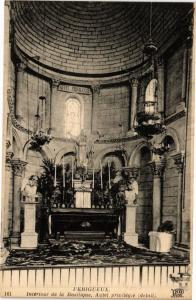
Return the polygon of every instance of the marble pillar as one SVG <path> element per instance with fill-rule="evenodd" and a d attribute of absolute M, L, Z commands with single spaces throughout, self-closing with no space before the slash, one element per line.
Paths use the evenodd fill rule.
<path fill-rule="evenodd" d="M 138 88 L 138 80 L 136 78 L 132 78 L 130 81 L 131 92 L 130 105 L 130 121 L 129 119 L 130 129 L 132 131 L 134 131 L 134 124 L 136 116 L 137 110 L 137 104 Z"/>
<path fill-rule="evenodd" d="M 176 232 L 176 241 L 179 245 L 181 243 L 182 239 L 182 220 L 183 202 L 184 186 L 183 182 L 184 164 L 184 154 L 182 153 L 180 153 L 175 155 L 174 154 L 173 158 L 178 171 L 179 176 L 178 177 L 178 189 L 177 208 L 177 216 L 176 221 L 177 219 Z"/>
<path fill-rule="evenodd" d="M 24 113 L 23 115 L 24 99 L 23 94 L 24 84 L 23 86 L 24 78 L 24 73 L 26 66 L 26 64 L 22 62 L 19 62 L 16 67 L 17 72 L 16 79 L 17 77 L 16 84 L 16 101 L 15 114 L 18 121 L 21 122 L 23 121 Z"/>
<path fill-rule="evenodd" d="M 50 116 L 50 124 L 49 126 L 52 132 L 53 134 L 55 130 L 56 118 L 56 114 L 55 114 L 57 102 L 56 100 L 57 96 L 58 87 L 60 83 L 60 80 L 56 79 L 52 79 L 51 84 L 51 89 L 50 106 L 50 111 L 48 115 Z"/>
<path fill-rule="evenodd" d="M 21 248 L 28 249 L 33 249 L 37 248 L 38 242 L 38 235 L 35 231 L 36 219 L 36 204 L 38 203 L 35 197 L 34 201 L 28 202 L 27 197 L 26 199 L 27 201 L 24 201 L 24 231 L 21 235 Z"/>
<path fill-rule="evenodd" d="M 27 163 L 19 159 L 16 159 L 12 160 L 12 165 L 14 176 L 14 183 L 13 190 L 14 188 L 13 195 L 13 230 L 11 240 L 12 244 L 18 245 L 20 238 L 20 221 L 21 223 L 20 215 L 21 207 L 20 203 L 21 197 L 21 185 L 22 175 L 25 167 Z"/>
<path fill-rule="evenodd" d="M 98 83 L 94 83 L 91 87 L 92 93 L 92 106 L 91 123 L 91 133 L 96 132 L 97 124 L 97 114 L 96 116 L 97 111 L 96 107 L 97 105 L 98 99 L 100 92 L 100 85 Z"/>
<path fill-rule="evenodd" d="M 163 59 L 161 58 L 159 58 L 157 68 L 158 84 L 158 111 L 159 113 L 163 113 L 164 111 L 164 66 Z"/>
<path fill-rule="evenodd" d="M 161 221 L 162 215 L 161 217 L 162 211 L 162 178 L 164 167 L 164 161 L 154 161 L 150 163 L 153 174 L 153 231 L 157 231 L 158 228 L 161 223 L 162 219 Z"/>

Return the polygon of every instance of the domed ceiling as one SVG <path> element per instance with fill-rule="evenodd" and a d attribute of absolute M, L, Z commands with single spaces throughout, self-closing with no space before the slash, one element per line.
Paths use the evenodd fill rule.
<path fill-rule="evenodd" d="M 87 75 L 113 74 L 131 69 L 140 64 L 143 59 L 143 53 L 142 51 L 144 43 L 149 37 L 150 3 L 134 3 L 129 2 L 123 3 L 117 2 L 113 3 L 109 2 L 75 2 L 53 1 L 48 2 L 30 1 L 15 1 L 14 6 L 15 32 L 16 46 L 29 58 L 39 56 L 39 63 L 48 68 L 71 74 Z M 187 12 L 188 6 L 185 4 L 153 4 L 152 31 L 153 40 L 157 43 L 159 49 L 164 44 L 170 34 L 176 30 L 183 15 Z"/>

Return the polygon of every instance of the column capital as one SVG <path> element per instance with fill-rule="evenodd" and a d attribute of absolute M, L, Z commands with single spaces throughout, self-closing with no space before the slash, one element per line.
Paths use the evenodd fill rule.
<path fill-rule="evenodd" d="M 133 177 L 134 179 L 138 179 L 137 178 L 139 175 L 140 168 L 138 167 L 126 167 L 125 166 L 124 171 L 128 173 L 130 177 Z"/>
<path fill-rule="evenodd" d="M 152 172 L 155 178 L 156 177 L 162 177 L 165 165 L 165 162 L 163 161 L 153 161 L 148 165 L 150 165 Z"/>
<path fill-rule="evenodd" d="M 96 82 L 92 84 L 91 87 L 93 94 L 100 94 L 100 91 L 101 87 L 99 83 L 97 82 Z"/>
<path fill-rule="evenodd" d="M 159 58 L 158 56 L 157 65 L 157 66 L 159 69 L 164 68 L 164 60 L 162 56 L 160 56 Z"/>
<path fill-rule="evenodd" d="M 14 172 L 14 175 L 17 176 L 21 177 L 25 167 L 27 164 L 28 163 L 19 159 L 14 159 L 10 162 L 12 163 L 12 167 Z"/>
<path fill-rule="evenodd" d="M 174 162 L 176 166 L 179 173 L 182 173 L 183 172 L 185 160 L 184 161 L 185 153 L 183 152 L 181 152 L 177 154 L 172 156 L 174 160 Z"/>
<path fill-rule="evenodd" d="M 17 72 L 24 72 L 27 66 L 26 62 L 23 62 L 21 61 L 16 64 Z"/>
<path fill-rule="evenodd" d="M 10 151 L 7 151 L 6 154 L 6 165 L 10 165 L 11 167 L 12 160 L 13 155 L 14 157 L 14 153 Z"/>
<path fill-rule="evenodd" d="M 58 79 L 53 78 L 52 80 L 51 78 L 51 86 L 54 87 L 58 88 L 58 87 L 60 84 L 60 80 Z"/>
<path fill-rule="evenodd" d="M 130 77 L 129 82 L 132 88 L 133 87 L 138 87 L 139 81 L 137 78 L 131 78 Z"/>

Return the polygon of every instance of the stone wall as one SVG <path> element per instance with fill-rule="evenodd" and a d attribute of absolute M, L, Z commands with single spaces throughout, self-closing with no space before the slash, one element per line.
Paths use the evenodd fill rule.
<path fill-rule="evenodd" d="M 183 69 L 183 57 L 184 51 L 183 47 L 179 47 L 168 59 L 166 65 L 166 76 L 165 97 L 165 115 L 168 116 L 176 112 L 176 108 L 182 99 L 182 89 Z"/>
<path fill-rule="evenodd" d="M 121 136 L 121 132 L 126 133 L 128 129 L 129 109 L 129 91 L 128 86 L 120 86 L 118 87 L 114 87 L 101 89 L 96 106 L 95 116 L 96 122 L 96 126 L 97 130 L 104 134 L 109 135 L 117 135 Z M 123 124 L 123 129 L 118 125 Z"/>

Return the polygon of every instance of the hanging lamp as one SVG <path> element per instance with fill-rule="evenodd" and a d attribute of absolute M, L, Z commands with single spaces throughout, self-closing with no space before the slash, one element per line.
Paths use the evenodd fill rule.
<path fill-rule="evenodd" d="M 44 101 L 46 104 L 46 98 L 44 94 L 43 80 L 42 83 L 42 93 L 40 97 L 39 94 L 39 61 L 40 57 L 37 58 L 38 62 L 38 91 L 37 100 L 38 98 L 37 107 L 37 112 L 35 116 L 35 124 L 34 133 L 32 134 L 30 144 L 31 144 L 31 148 L 37 151 L 40 151 L 42 147 L 50 142 L 52 138 L 50 133 L 50 129 L 47 130 L 45 127 L 45 108 Z M 45 2 L 44 5 L 44 17 L 43 36 L 43 58 L 45 54 Z M 40 106 L 42 110 L 41 113 L 42 114 L 40 117 Z"/>
<path fill-rule="evenodd" d="M 138 112 L 137 112 L 134 129 L 140 136 L 150 139 L 155 135 L 162 133 L 166 128 L 163 122 L 162 116 L 158 111 L 158 94 L 157 96 L 158 82 L 155 76 L 156 65 L 157 57 L 157 47 L 152 38 L 152 1 L 150 4 L 150 12 L 149 33 L 149 37 L 148 41 L 144 46 L 143 52 L 151 61 L 151 68 L 152 70 L 151 79 L 146 88 L 145 96 L 140 108 Z"/>

